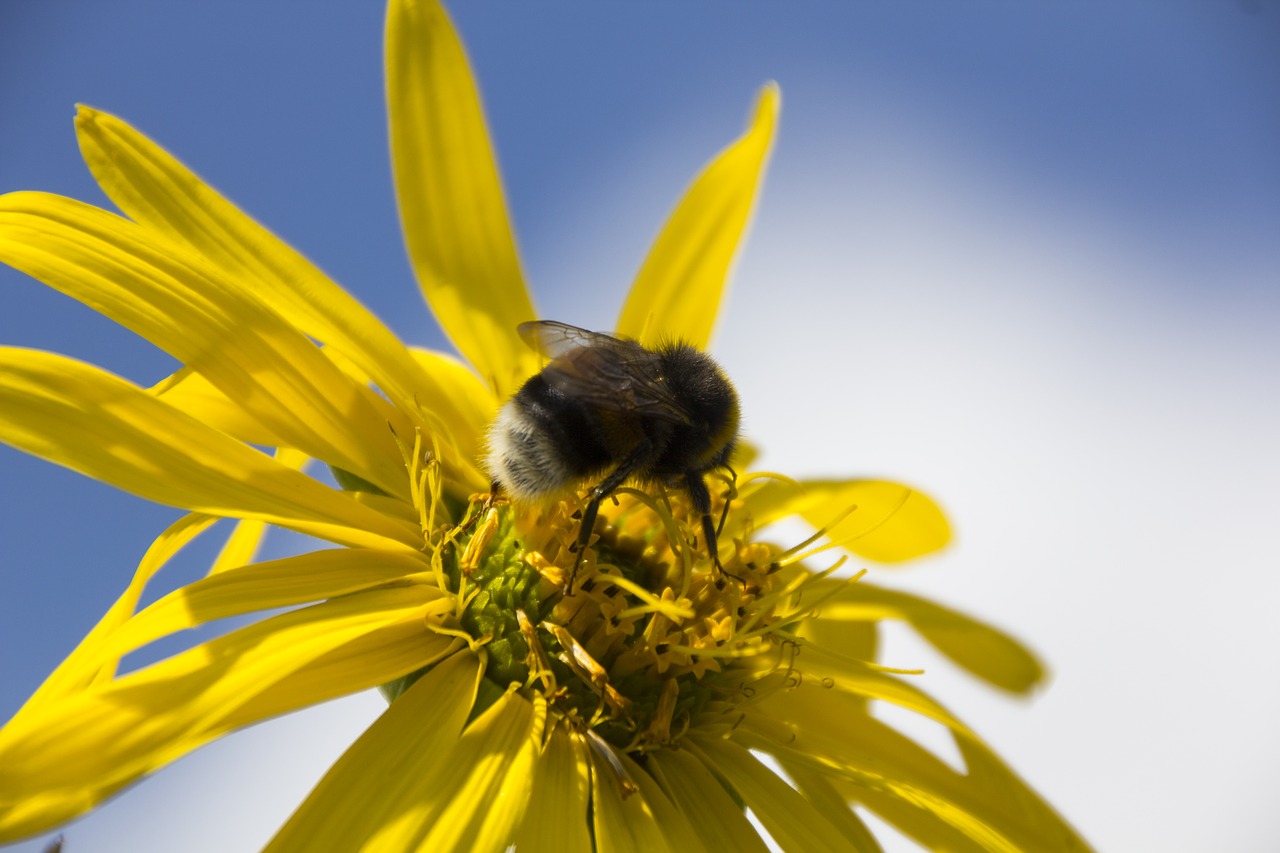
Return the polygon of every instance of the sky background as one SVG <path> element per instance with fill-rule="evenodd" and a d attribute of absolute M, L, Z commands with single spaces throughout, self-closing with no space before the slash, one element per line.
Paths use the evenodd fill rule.
<path fill-rule="evenodd" d="M 543 316 L 608 330 L 634 272 L 667 213 L 698 168 L 740 132 L 758 86 L 775 79 L 783 90 L 782 122 L 766 187 L 713 348 L 742 393 L 748 435 L 766 448 L 765 466 L 790 473 L 886 476 L 923 487 L 946 507 L 957 531 L 954 545 L 936 558 L 870 575 L 983 617 L 1024 639 L 1050 664 L 1055 678 L 1029 702 L 1013 701 L 965 678 L 904 633 L 890 633 L 888 663 L 927 669 L 922 685 L 975 727 L 1100 850 L 1270 850 L 1280 845 L 1272 804 L 1280 783 L 1277 652 L 1280 317 L 1280 8 L 1273 2 L 970 4 L 931 3 L 726 3 L 453 3 L 482 89 L 528 276 Z M 104 204 L 77 155 L 72 106 L 81 101 L 128 119 L 345 285 L 411 344 L 447 346 L 417 294 L 399 236 L 386 154 L 379 3 L 0 1 L 0 191 L 38 188 Z M 150 540 L 178 514 L 1 447 L 0 719 L 8 717 L 115 599 Z M 369 693 L 260 726 L 194 754 L 66 830 L 69 851 L 255 850 L 383 705 Z M 0 272 L 0 343 L 67 352 L 147 386 L 173 370 L 172 359 L 74 302 L 4 267 Z M 210 546 L 170 572 L 173 582 L 193 577 Z M 292 544 L 277 536 L 267 557 Z"/>

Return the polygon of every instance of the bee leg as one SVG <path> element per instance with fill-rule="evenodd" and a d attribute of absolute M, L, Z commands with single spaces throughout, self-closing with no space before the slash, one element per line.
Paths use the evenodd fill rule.
<path fill-rule="evenodd" d="M 719 522 L 716 528 L 717 539 L 724 528 L 732 501 L 737 497 L 736 485 L 737 475 L 735 471 L 726 463 L 723 467 L 728 470 L 731 477 L 731 481 L 729 485 L 729 490 L 726 495 Z"/>
<path fill-rule="evenodd" d="M 685 474 L 686 489 L 694 510 L 700 514 L 704 538 L 706 539 L 708 553 L 717 571 L 745 584 L 745 580 L 725 570 L 719 558 L 718 550 L 717 531 L 710 512 L 711 508 L 710 495 L 703 476 L 696 472 L 690 471 Z"/>
<path fill-rule="evenodd" d="M 576 575 L 591 535 L 601 502 L 628 479 L 633 473 L 643 467 L 653 453 L 652 443 L 645 442 L 633 451 L 599 484 L 592 490 L 591 499 L 583 510 L 577 540 L 572 549 L 576 555 L 567 590 L 571 593 Z"/>

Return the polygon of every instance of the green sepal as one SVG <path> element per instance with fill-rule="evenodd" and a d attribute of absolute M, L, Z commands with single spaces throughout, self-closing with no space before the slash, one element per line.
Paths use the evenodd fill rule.
<path fill-rule="evenodd" d="M 333 465 L 328 465 L 329 469 L 339 486 L 345 491 L 362 492 L 385 496 L 390 496 L 386 492 L 374 484 L 352 473 Z"/>

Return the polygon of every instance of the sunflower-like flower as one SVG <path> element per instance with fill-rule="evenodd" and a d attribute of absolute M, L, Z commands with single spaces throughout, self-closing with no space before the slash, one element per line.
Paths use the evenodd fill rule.
<path fill-rule="evenodd" d="M 765 850 L 749 812 L 785 851 L 878 849 L 852 805 L 871 811 L 933 849 L 1066 850 L 1085 844 L 958 719 L 902 676 L 875 664 L 877 622 L 904 619 L 957 663 L 1007 691 L 1025 691 L 1042 676 L 1034 658 L 994 629 L 931 603 L 835 575 L 834 547 L 874 560 L 896 562 L 941 548 L 950 534 L 931 500 L 904 485 L 870 480 L 804 482 L 749 470 L 752 453 L 741 446 L 731 463 L 744 475 L 711 480 L 720 561 L 715 561 L 687 497 L 655 486 L 621 488 L 604 505 L 585 553 L 575 553 L 581 498 L 530 508 L 488 493 L 482 439 L 499 406 L 542 365 L 514 330 L 536 316 L 523 279 L 475 86 L 461 45 L 438 3 L 392 0 L 387 27 L 388 93 L 396 184 L 408 250 L 428 304 L 464 359 L 407 348 L 345 291 L 122 120 L 84 108 L 75 122 L 86 164 L 124 217 L 47 193 L 13 193 L 0 198 L 0 259 L 90 306 L 172 354 L 184 367 L 149 390 L 62 355 L 0 348 L 0 438 L 14 446 L 188 513 L 155 540 L 120 599 L 0 733 L 0 842 L 32 835 L 72 819 L 136 780 L 225 733 L 304 706 L 380 685 L 391 701 L 385 713 L 350 747 L 273 839 L 270 850 Z M 744 135 L 713 160 L 687 191 L 641 267 L 616 331 L 645 345 L 676 338 L 704 348 L 771 144 L 780 96 L 765 86 Z M 241 520 L 207 576 L 136 610 L 144 587 L 169 558 L 222 517 Z M 874 717 L 872 700 L 898 704 L 948 727 L 966 767 L 959 771 Z M 156 640 L 217 619 L 273 614 L 133 672 L 120 672 L 122 657 Z M 265 527 L 286 527 L 332 546 L 279 560 L 252 562 Z M 817 526 L 815 538 L 782 549 L 756 533 L 791 515 Z M 313 459 L 330 467 L 341 489 L 302 471 Z"/>

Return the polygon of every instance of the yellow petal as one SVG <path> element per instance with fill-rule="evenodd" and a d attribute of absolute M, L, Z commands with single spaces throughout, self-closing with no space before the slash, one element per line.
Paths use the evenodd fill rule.
<path fill-rule="evenodd" d="M 867 559 L 888 563 L 900 562 L 930 553 L 944 547 L 950 539 L 950 528 L 945 516 L 932 499 L 914 488 L 893 482 L 876 480 L 844 480 L 840 481 L 803 481 L 798 485 L 775 481 L 764 483 L 758 488 L 743 491 L 742 499 L 755 524 L 760 527 L 792 515 L 799 515 L 819 529 L 830 526 L 826 534 L 848 551 Z M 857 508 L 841 517 L 851 507 Z"/>
<path fill-rule="evenodd" d="M 702 349 L 708 345 L 736 253 L 749 221 L 773 139 L 781 97 L 775 83 L 760 90 L 753 117 L 745 134 L 714 159 L 691 185 L 662 230 L 638 274 L 618 321 L 617 332 L 650 346 L 676 337 Z"/>
<path fill-rule="evenodd" d="M 1013 853 L 1019 849 L 1008 836 L 986 824 L 980 814 L 985 807 L 981 790 L 964 791 L 964 777 L 895 731 L 870 718 L 846 717 L 841 727 L 839 743 L 835 732 L 797 738 L 787 725 L 778 727 L 786 734 L 781 738 L 762 735 L 759 718 L 734 732 L 733 739 L 744 746 L 774 755 L 786 767 L 801 766 L 827 775 L 852 802 L 867 807 L 931 849 L 1002 851 Z M 881 736 L 881 741 L 868 745 L 868 733 Z M 892 804 L 886 813 L 879 809 L 884 803 Z M 949 842 L 958 837 L 959 843 L 938 843 L 941 839 Z M 1047 849 L 1033 845 L 1024 849 Z"/>
<path fill-rule="evenodd" d="M 827 777 L 811 768 L 793 765 L 782 765 L 784 770 L 807 800 L 820 810 L 826 819 L 833 823 L 844 836 L 852 850 L 868 853 L 881 853 L 881 848 L 871 831 L 852 809 L 847 798 L 843 796 Z M 930 849 L 944 849 L 936 846 Z"/>
<path fill-rule="evenodd" d="M 620 754 L 619 759 L 639 789 L 638 796 L 642 797 L 653 814 L 657 824 L 671 850 L 681 853 L 701 853 L 716 848 L 707 848 L 693 828 L 690 818 L 673 803 L 654 778 L 625 754 Z"/>
<path fill-rule="evenodd" d="M 416 552 L 421 543 L 421 530 L 361 506 L 356 501 L 169 407 L 141 389 L 89 365 L 49 353 L 0 347 L 0 441 L 156 502 L 221 516 L 257 518 L 343 544 Z"/>
<path fill-rule="evenodd" d="M 141 561 L 128 587 L 95 626 L 31 697 L 14 719 L 27 713 L 29 708 L 39 706 L 55 696 L 83 688 L 100 676 L 113 677 L 115 672 L 115 660 L 104 661 L 98 650 L 102 641 L 133 616 L 146 584 L 178 552 L 217 521 L 217 517 L 201 514 L 187 514 L 172 524 L 153 542 Z"/>
<path fill-rule="evenodd" d="M 399 451 L 386 420 L 371 399 L 374 395 L 338 370 L 308 338 L 273 311 L 227 281 L 198 257 L 131 222 L 79 202 L 41 193 L 13 193 L 0 198 L 0 259 L 82 302 L 141 335 L 205 377 L 225 395 L 239 403 L 289 445 L 374 482 L 390 494 L 406 495 L 408 488 Z"/>
<path fill-rule="evenodd" d="M 481 440 L 502 401 L 461 362 L 446 354 L 414 348 L 411 352 L 420 367 L 452 401 L 457 420 L 452 423 L 459 453 L 474 462 L 480 454 Z"/>
<path fill-rule="evenodd" d="M 243 442 L 262 446 L 279 447 L 286 443 L 249 412 L 225 395 L 204 376 L 184 366 L 148 390 L 166 403 L 198 420 Z"/>
<path fill-rule="evenodd" d="M 508 395 L 518 382 L 538 369 L 536 357 L 515 335 L 515 326 L 536 316 L 526 288 L 478 93 L 461 43 L 443 7 L 433 0 L 396 0 L 389 5 L 386 38 L 386 78 L 394 177 L 406 244 L 422 291 L 447 336 L 499 396 Z"/>
<path fill-rule="evenodd" d="M 489 477 L 479 469 L 478 443 L 487 420 L 477 420 L 474 398 L 468 397 L 478 385 L 486 398 L 492 397 L 470 371 L 456 359 L 440 353 L 411 349 L 410 355 L 426 381 L 423 389 L 432 389 L 421 397 L 415 396 L 409 411 L 429 420 L 435 427 L 427 429 L 422 436 L 422 448 L 440 462 L 440 474 L 454 496 L 466 495 L 489 486 Z M 406 412 L 375 394 L 371 399 L 396 436 L 407 446 L 418 428 L 406 420 Z M 333 347 L 325 346 L 322 351 L 341 370 L 362 386 L 373 382 L 364 370 Z M 459 375 L 466 374 L 466 381 Z"/>
<path fill-rule="evenodd" d="M 444 762 L 453 772 L 442 787 L 452 796 L 433 798 L 445 806 L 428 818 L 426 833 L 418 844 L 418 850 L 465 853 L 500 853 L 507 850 L 523 817 L 530 798 L 530 789 L 548 712 L 545 699 L 536 693 L 531 701 L 514 693 L 508 693 L 471 724 L 453 752 Z"/>
<path fill-rule="evenodd" d="M 286 442 L 249 411 L 225 394 L 204 376 L 186 365 L 147 390 L 168 404 L 201 422 L 250 444 L 277 448 L 277 459 L 283 454 L 297 461 L 289 466 L 297 469 L 310 460 L 310 456 L 286 446 Z M 461 432 L 463 425 L 459 423 L 456 430 L 449 427 L 435 435 L 441 448 L 442 475 L 448 481 L 459 481 L 468 484 L 457 491 L 464 493 L 487 485 L 487 478 L 474 472 L 473 451 L 464 456 L 458 453 L 454 435 L 462 433 L 474 445 L 474 428 L 467 424 L 465 434 Z M 414 430 L 403 409 L 397 409 L 380 396 L 359 389 L 359 393 L 393 435 L 413 435 Z M 361 386 L 371 381 L 366 373 L 331 347 L 326 347 L 322 352 L 340 370 Z"/>
<path fill-rule="evenodd" d="M 946 851 L 950 853 L 989 853 L 993 846 L 979 841 L 957 828 L 954 819 L 950 822 L 931 809 L 936 805 L 926 795 L 915 799 L 903 795 L 911 791 L 908 787 L 900 786 L 887 793 L 871 783 L 860 783 L 838 778 L 831 783 L 850 800 L 865 808 L 909 838 L 913 839 L 924 850 Z M 940 811 L 945 815 L 950 807 L 944 805 Z"/>
<path fill-rule="evenodd" d="M 159 638 L 217 620 L 275 608 L 280 608 L 332 598 L 400 580 L 428 569 L 424 562 L 410 554 L 381 552 L 364 549 L 338 549 L 310 553 L 244 566 L 217 574 L 178 589 L 149 606 L 102 640 L 97 654 L 105 658 L 118 658 Z M 426 597 L 431 598 L 446 594 L 438 591 Z"/>
<path fill-rule="evenodd" d="M 707 850 L 766 851 L 767 846 L 719 781 L 703 763 L 688 751 L 680 749 L 663 749 L 649 753 L 649 765 L 655 777 L 689 819 Z"/>
<path fill-rule="evenodd" d="M 887 701 L 940 723 L 962 736 L 973 737 L 971 730 L 943 706 L 921 690 L 908 683 L 905 677 L 897 677 L 863 661 L 847 657 L 830 649 L 809 643 L 803 647 L 803 652 L 796 665 L 806 679 L 823 682 L 833 694 L 849 694 L 851 698 L 857 697 Z M 782 702 L 788 694 L 784 692 L 777 695 L 777 701 Z M 775 701 L 772 697 L 765 702 Z"/>
<path fill-rule="evenodd" d="M 1009 839 L 986 826 L 973 811 L 982 794 L 975 788 L 965 803 L 956 802 L 957 790 L 963 799 L 964 778 L 914 743 L 883 724 L 862 714 L 845 715 L 838 728 L 830 732 L 799 731 L 788 723 L 774 719 L 774 733 L 758 716 L 734 731 L 733 740 L 744 746 L 769 753 L 788 769 L 800 767 L 825 776 L 847 801 L 867 807 L 930 850 L 985 851 L 1011 851 Z"/>
<path fill-rule="evenodd" d="M 804 853 L 823 851 L 842 853 L 848 850 L 847 839 L 809 802 L 744 748 L 723 739 L 690 737 L 691 747 L 704 763 L 714 768 L 729 782 L 783 850 Z"/>
<path fill-rule="evenodd" d="M 522 853 L 592 853 L 593 848 L 588 827 L 590 796 L 590 770 L 584 758 L 562 725 L 552 731 L 535 763 L 529 803 L 515 839 L 516 849 Z"/>
<path fill-rule="evenodd" d="M 610 762 L 580 737 L 578 741 L 579 750 L 586 756 L 591 768 L 592 816 L 593 835 L 597 849 L 603 853 L 685 853 L 668 843 L 660 826 L 653 806 L 644 794 L 629 791 Z M 732 849 L 721 846 L 713 849 Z"/>
<path fill-rule="evenodd" d="M 57 698 L 0 729 L 0 842 L 42 831 L 84 811 L 126 785 L 226 732 L 288 711 L 387 682 L 426 665 L 450 648 L 450 642 L 429 633 L 423 628 L 425 586 L 359 593 L 268 619 L 106 684 Z"/>
<path fill-rule="evenodd" d="M 527 803 L 532 758 L 541 734 L 541 717 L 527 699 L 508 692 L 471 723 L 450 750 L 406 757 L 399 766 L 415 777 L 410 790 L 402 793 L 380 822 L 369 825 L 374 829 L 365 849 L 446 853 L 450 851 L 504 851 Z"/>
<path fill-rule="evenodd" d="M 868 715 L 841 690 L 828 689 L 806 678 L 797 688 L 767 697 L 733 732 L 732 739 L 746 747 L 771 753 L 787 764 L 798 764 L 853 783 L 841 789 L 855 800 L 876 810 L 881 794 L 923 810 L 968 837 L 984 850 L 1086 851 L 1087 845 L 1028 787 L 990 754 L 977 738 L 953 727 L 953 733 L 964 754 L 982 755 L 983 763 L 971 765 L 969 774 L 956 771 L 910 739 Z"/>
<path fill-rule="evenodd" d="M 265 533 L 266 525 L 263 521 L 255 520 L 239 520 L 210 568 L 209 575 L 218 574 L 251 563 Z M 276 461 L 294 470 L 300 470 L 309 460 L 308 456 L 288 448 L 278 448 L 274 455 Z"/>
<path fill-rule="evenodd" d="M 423 414 L 425 426 L 434 431 L 453 414 L 450 398 L 419 370 L 400 341 L 373 314 L 295 250 L 250 218 L 151 140 L 120 119 L 82 106 L 75 121 L 84 160 L 105 192 L 128 217 L 168 239 L 186 247 L 224 273 L 223 279 L 264 302 L 311 338 L 336 348 L 354 363 L 403 411 Z M 436 421 L 430 412 L 439 412 L 442 421 Z"/>
<path fill-rule="evenodd" d="M 1031 827 L 1028 834 L 1042 836 L 1058 847 L 1068 850 L 1087 850 L 1087 845 L 1049 804 L 1041 798 L 1021 779 L 983 742 L 975 739 L 954 738 L 967 767 L 969 778 L 991 793 L 990 798 L 1003 806 L 1003 812 L 1009 819 L 1019 821 Z"/>
<path fill-rule="evenodd" d="M 874 661 L 878 659 L 879 635 L 877 622 L 846 621 L 816 617 L 807 618 L 798 624 L 796 631 L 797 635 L 823 648 L 839 649 L 845 657 L 863 661 Z M 819 613 L 826 613 L 826 606 L 820 606 Z"/>
<path fill-rule="evenodd" d="M 476 656 L 465 650 L 440 662 L 410 686 L 338 760 L 271 842 L 266 851 L 303 850 L 358 850 L 395 815 L 419 807 L 422 798 L 454 794 L 423 788 L 423 776 L 430 776 L 454 747 L 470 713 L 483 666 Z"/>
<path fill-rule="evenodd" d="M 249 564 L 257 550 L 265 533 L 267 525 L 259 520 L 241 520 L 236 523 L 233 531 L 210 568 L 209 575 L 215 575 Z"/>
<path fill-rule="evenodd" d="M 817 617 L 801 623 L 801 633 L 820 645 L 860 657 L 848 651 L 847 641 L 864 633 L 867 623 L 893 619 L 905 621 L 937 649 L 964 669 L 994 686 L 1016 693 L 1025 693 L 1042 681 L 1045 671 L 1034 655 L 1013 638 L 991 626 L 956 611 L 906 593 L 885 589 L 862 581 L 843 585 L 831 598 L 824 599 Z"/>

